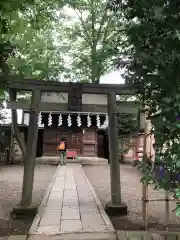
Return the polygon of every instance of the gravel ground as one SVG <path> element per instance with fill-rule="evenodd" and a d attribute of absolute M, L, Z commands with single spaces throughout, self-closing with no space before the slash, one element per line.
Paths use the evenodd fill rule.
<path fill-rule="evenodd" d="M 23 234 L 27 233 L 29 228 L 31 225 L 33 219 L 19 220 L 12 220 L 10 216 L 10 212 L 12 211 L 13 207 L 17 205 L 20 202 L 22 185 L 23 173 L 23 166 L 15 165 L 8 166 L 0 166 L 0 236 L 6 236 L 12 234 L 10 233 L 17 234 Z M 39 205 L 46 189 L 51 180 L 57 166 L 43 165 L 36 165 L 35 172 L 34 188 L 33 197 L 33 204 Z"/>
<path fill-rule="evenodd" d="M 131 230 L 139 230 L 143 229 L 142 212 L 142 204 L 141 200 L 142 196 L 142 186 L 140 182 L 141 177 L 139 171 L 133 167 L 129 165 L 121 165 L 120 169 L 122 192 L 122 201 L 126 203 L 128 207 L 128 216 L 122 217 L 111 217 L 112 222 L 116 230 L 126 229 Z M 110 180 L 109 165 L 95 165 L 93 166 L 84 166 L 85 171 L 95 190 L 99 198 L 104 206 L 110 199 Z M 164 227 L 166 217 L 165 212 L 165 203 L 162 201 L 151 201 L 148 205 L 148 227 L 150 228 L 162 230 Z M 177 218 L 175 214 L 176 213 L 171 210 L 175 209 L 175 201 L 170 202 L 170 215 L 171 223 L 168 229 L 175 229 L 180 231 L 180 218 Z M 149 188 L 149 199 L 164 199 L 165 194 L 164 191 L 157 191 L 150 187 Z"/>

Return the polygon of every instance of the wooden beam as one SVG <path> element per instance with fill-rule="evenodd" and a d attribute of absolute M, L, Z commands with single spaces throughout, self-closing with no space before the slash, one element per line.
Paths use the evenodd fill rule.
<path fill-rule="evenodd" d="M 8 82 L 8 87 L 10 88 L 28 91 L 36 90 L 37 89 L 43 92 L 70 92 L 71 88 L 74 87 L 78 87 L 82 89 L 82 93 L 103 94 L 107 94 L 113 92 L 117 94 L 118 95 L 133 95 L 135 94 L 135 90 L 133 89 L 131 85 L 123 84 L 94 84 L 88 83 L 90 84 L 84 83 L 71 83 L 63 82 L 47 81 L 28 79 L 17 79 L 17 77 L 14 79 L 10 79 Z"/>
<path fill-rule="evenodd" d="M 54 112 L 52 111 L 59 112 L 68 112 L 68 107 L 68 105 L 63 103 L 59 103 L 41 102 L 39 108 L 41 112 L 46 112 L 44 111 L 50 112 Z M 81 112 L 87 112 L 91 113 L 98 112 L 107 113 L 107 105 L 83 104 L 82 107 Z M 30 103 L 26 102 L 16 101 L 8 101 L 7 104 L 7 109 L 18 109 L 27 110 L 27 112 L 30 108 Z M 69 112 L 73 112 L 74 111 L 69 111 Z"/>
<path fill-rule="evenodd" d="M 48 111 L 50 112 L 57 111 L 59 112 L 68 111 L 68 108 L 66 103 L 61 103 L 45 102 L 41 102 L 40 105 L 40 111 Z M 127 104 L 121 103 L 117 103 L 117 108 L 119 113 L 124 113 L 137 114 L 138 112 L 138 105 L 137 105 L 130 103 L 127 102 Z M 107 113 L 107 105 L 91 104 L 83 104 L 82 107 L 81 112 L 102 112 Z M 23 101 L 19 100 L 17 101 L 7 101 L 7 109 L 16 109 L 29 110 L 30 108 L 30 102 L 28 101 Z"/>

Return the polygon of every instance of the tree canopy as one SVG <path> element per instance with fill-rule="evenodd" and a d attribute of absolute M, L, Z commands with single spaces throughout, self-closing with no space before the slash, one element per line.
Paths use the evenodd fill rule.
<path fill-rule="evenodd" d="M 123 54 L 121 56 L 121 61 L 117 61 L 119 66 L 127 68 L 124 75 L 126 82 L 132 84 L 141 98 L 142 103 L 148 107 L 150 116 L 159 112 L 157 116 L 151 119 L 154 126 L 154 131 L 157 147 L 155 163 L 164 167 L 163 177 L 157 179 L 152 173 L 152 167 L 147 171 L 147 166 L 143 166 L 144 162 L 140 164 L 141 169 L 146 169 L 144 179 L 147 183 L 153 182 L 158 187 L 174 191 L 175 188 L 177 200 L 180 198 L 180 177 L 172 178 L 172 173 L 179 174 L 180 170 L 180 152 L 179 147 L 180 129 L 179 125 L 180 103 L 180 76 L 178 70 L 180 66 L 180 34 L 179 30 L 180 12 L 180 4 L 178 0 L 170 1 L 162 0 L 158 1 L 152 0 L 134 0 L 122 5 L 115 14 L 118 18 L 118 11 L 123 12 L 124 20 L 124 28 L 127 39 Z M 123 62 L 122 56 L 126 56 L 125 65 Z M 176 211 L 180 216 L 180 207 Z M 164 145 L 166 149 L 162 151 Z"/>
<path fill-rule="evenodd" d="M 121 27 L 121 24 L 117 22 L 115 17 L 112 11 L 108 7 L 108 0 L 97 1 L 99 0 L 90 0 L 72 1 L 72 0 L 68 2 L 63 10 L 66 20 L 63 25 L 64 31 L 64 41 L 61 49 L 62 51 L 64 47 L 64 55 L 67 59 L 68 63 L 67 68 L 67 73 L 66 77 L 78 81 L 91 82 L 95 82 L 99 83 L 100 77 L 102 76 L 113 68 L 113 60 L 119 51 L 121 39 L 121 35 L 119 31 Z M 57 23 L 60 29 L 62 32 L 62 26 Z M 57 41 L 60 42 L 58 38 L 57 36 Z"/>
<path fill-rule="evenodd" d="M 1 24 L 0 32 L 1 30 L 0 40 L 1 62 L 0 67 L 2 70 L 3 65 L 10 53 L 14 54 L 8 59 L 9 69 L 10 72 L 22 75 L 28 77 L 36 76 L 43 79 L 45 78 L 47 79 L 52 77 L 56 79 L 62 69 L 61 60 L 53 41 L 53 28 L 55 19 L 56 7 L 55 0 L 50 3 L 47 1 L 39 1 L 36 3 L 30 0 L 19 3 L 19 1 L 12 1 L 13 3 L 5 1 L 1 2 L 1 8 L 0 15 L 1 13 L 0 26 Z"/>
<path fill-rule="evenodd" d="M 108 7 L 109 1 L 105 0 L 100 1 L 96 0 L 69 1 L 63 0 L 60 1 L 54 0 L 50 2 L 48 0 L 35 2 L 30 0 L 19 3 L 17 0 L 12 3 L 1 2 L 0 39 L 1 49 L 1 54 L 14 53 L 9 59 L 8 63 L 10 64 L 12 73 L 17 73 L 27 77 L 31 76 L 46 79 L 77 81 L 99 82 L 101 76 L 108 72 L 114 67 L 113 63 L 116 53 L 119 53 L 119 44 L 122 39 L 119 30 L 121 27 L 121 23 L 116 21 L 114 14 Z"/>

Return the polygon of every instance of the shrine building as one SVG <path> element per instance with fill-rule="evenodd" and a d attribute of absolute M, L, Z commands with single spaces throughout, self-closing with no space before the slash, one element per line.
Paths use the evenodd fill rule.
<path fill-rule="evenodd" d="M 107 138 L 102 130 L 102 126 L 108 126 L 107 101 L 107 94 L 82 94 L 78 89 L 74 89 L 69 93 L 47 92 L 43 92 L 41 98 L 40 111 L 38 121 L 38 133 L 37 150 L 36 157 L 49 156 L 55 156 L 58 154 L 57 147 L 58 138 L 65 138 L 67 142 L 67 146 L 68 150 L 75 150 L 78 156 L 97 157 L 103 157 L 108 158 L 108 143 Z M 29 122 L 29 113 L 30 103 L 26 100 L 18 100 L 15 102 L 8 102 L 8 108 L 22 109 L 23 113 L 22 120 L 23 132 L 26 142 L 27 140 L 27 133 Z M 134 113 L 137 117 L 137 111 L 138 107 L 136 105 L 119 103 L 119 112 L 123 112 L 125 113 L 129 112 Z"/>
<path fill-rule="evenodd" d="M 108 120 L 107 109 L 107 96 L 102 94 L 99 95 L 95 94 L 82 94 L 77 91 L 75 91 L 70 94 L 66 93 L 46 92 L 42 93 L 41 100 L 41 104 L 39 116 L 38 121 L 38 128 L 39 126 L 38 135 L 37 152 L 37 156 L 53 156 L 57 155 L 57 146 L 58 138 L 65 138 L 67 142 L 67 148 L 71 150 L 76 150 L 78 156 L 98 156 L 98 136 L 97 131 L 100 126 L 104 124 L 104 122 Z M 25 127 L 29 125 L 29 105 L 28 101 L 22 100 L 18 100 L 16 103 L 16 107 L 23 110 L 22 123 Z M 25 140 L 27 139 L 27 130 L 24 130 Z M 12 107 L 13 104 L 9 102 L 8 105 Z M 52 111 L 48 110 L 52 109 Z"/>

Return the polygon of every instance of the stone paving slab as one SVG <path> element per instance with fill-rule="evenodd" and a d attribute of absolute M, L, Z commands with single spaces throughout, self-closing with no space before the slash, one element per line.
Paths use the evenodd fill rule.
<path fill-rule="evenodd" d="M 73 189 L 68 190 L 66 189 L 64 190 L 64 194 L 63 205 L 66 206 L 77 206 L 79 205 L 78 200 L 77 190 L 71 190 Z"/>
<path fill-rule="evenodd" d="M 84 170 L 80 164 L 71 164 L 64 166 L 58 166 L 54 177 L 46 194 L 46 199 L 43 200 L 33 224 L 30 230 L 28 240 L 43 239 L 47 239 L 80 240 L 78 239 L 89 240 L 93 239 L 102 240 L 115 240 L 117 236 L 116 237 L 115 231 L 99 200 L 86 176 Z"/>
<path fill-rule="evenodd" d="M 61 221 L 62 220 L 80 220 L 80 217 L 79 206 L 63 206 L 62 213 Z"/>
<path fill-rule="evenodd" d="M 54 226 L 59 225 L 61 216 L 61 210 L 57 210 L 53 209 L 55 210 L 50 209 L 47 207 L 46 207 L 42 217 L 39 225 L 42 226 L 52 226 L 50 225 Z"/>
<path fill-rule="evenodd" d="M 61 223 L 61 231 L 64 232 L 74 232 L 81 231 L 83 229 L 82 222 L 80 219 L 78 220 L 62 220 Z"/>

